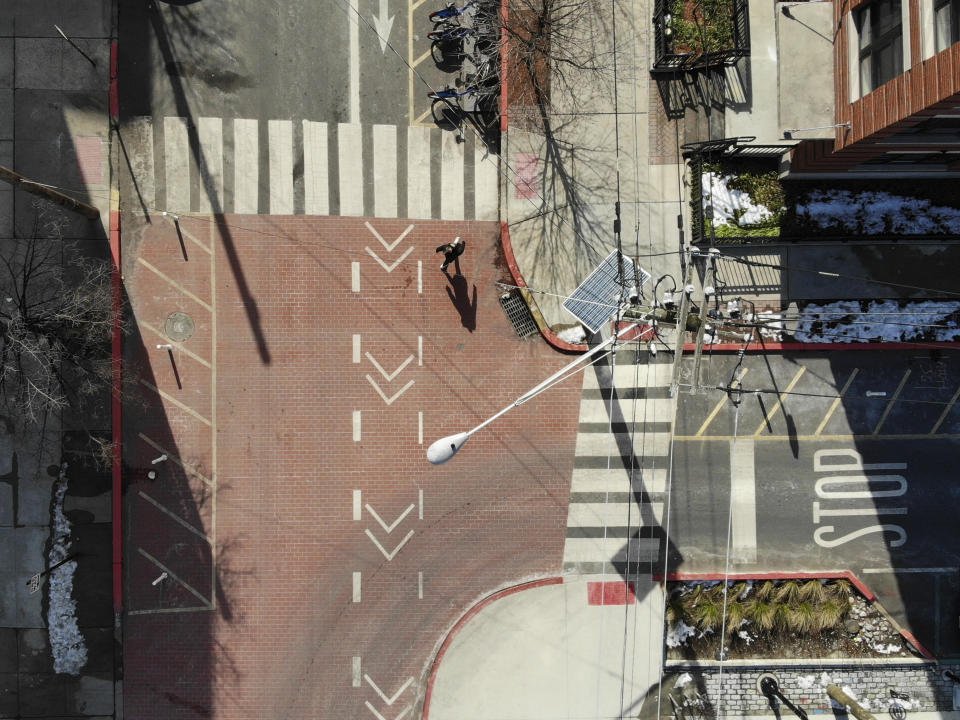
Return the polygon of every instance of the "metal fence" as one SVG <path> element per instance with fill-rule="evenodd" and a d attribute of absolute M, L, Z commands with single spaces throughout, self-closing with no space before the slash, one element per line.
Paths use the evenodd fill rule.
<path fill-rule="evenodd" d="M 671 17 L 670 8 L 671 0 L 655 0 L 653 16 L 655 57 L 652 72 L 671 72 L 730 65 L 736 62 L 739 58 L 748 56 L 750 51 L 749 16 L 748 0 L 732 0 L 732 47 L 714 52 L 704 53 L 674 52 L 672 33 L 668 32 Z"/>

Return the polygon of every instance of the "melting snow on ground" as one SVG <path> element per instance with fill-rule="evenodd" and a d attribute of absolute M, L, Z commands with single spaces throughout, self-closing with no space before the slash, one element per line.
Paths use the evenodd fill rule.
<path fill-rule="evenodd" d="M 693 678 L 689 673 L 684 673 L 678 677 L 674 687 L 677 689 L 681 688 L 692 682 Z"/>
<path fill-rule="evenodd" d="M 561 331 L 557 334 L 559 339 L 572 344 L 582 343 L 585 339 L 585 331 L 581 325 L 577 325 Z"/>
<path fill-rule="evenodd" d="M 56 673 L 78 675 L 87 662 L 87 650 L 78 626 L 76 601 L 72 599 L 73 579 L 77 566 L 76 560 L 70 560 L 49 574 L 49 606 L 47 616 L 50 644 Z M 55 486 L 53 509 L 53 527 L 54 539 L 48 557 L 48 568 L 67 558 L 72 544 L 69 538 L 71 525 L 63 512 L 63 501 L 67 489 L 66 466 L 64 462 Z"/>
<path fill-rule="evenodd" d="M 796 204 L 797 216 L 808 218 L 822 228 L 837 227 L 844 231 L 866 234 L 915 234 L 960 233 L 960 210 L 948 207 L 934 206 L 927 200 L 901 196 L 875 191 L 854 192 L 842 190 L 812 191 L 806 196 L 807 202 Z"/>
<path fill-rule="evenodd" d="M 688 639 L 696 634 L 696 629 L 687 625 L 682 621 L 678 621 L 675 625 L 670 628 L 666 637 L 666 643 L 668 647 L 673 648 L 681 647 Z"/>
<path fill-rule="evenodd" d="M 960 301 L 919 301 L 906 303 L 903 307 L 896 301 L 871 301 L 863 312 L 859 301 L 839 301 L 825 305 L 807 304 L 801 309 L 794 337 L 798 342 L 852 342 L 878 339 L 895 342 L 914 340 L 926 340 L 949 341 L 960 339 L 960 328 L 956 319 L 960 314 Z"/>
<path fill-rule="evenodd" d="M 726 184 L 735 177 L 731 175 L 723 176 L 713 173 L 703 173 L 701 185 L 704 202 L 704 206 L 713 206 L 713 217 L 712 222 L 716 225 L 727 225 L 733 219 L 736 211 L 744 211 L 737 224 L 741 226 L 747 226 L 759 223 L 771 217 L 773 213 L 765 205 L 754 203 L 748 193 L 738 190 L 730 190 Z"/>

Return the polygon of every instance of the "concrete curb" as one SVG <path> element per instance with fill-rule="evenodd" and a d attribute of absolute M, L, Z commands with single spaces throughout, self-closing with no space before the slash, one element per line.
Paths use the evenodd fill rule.
<path fill-rule="evenodd" d="M 501 242 L 508 267 L 514 280 L 514 284 L 520 287 L 524 298 L 544 339 L 556 349 L 566 353 L 583 353 L 589 349 L 589 345 L 570 343 L 561 339 L 547 324 L 526 285 L 525 281 L 516 261 L 512 246 L 509 228 L 506 222 L 501 221 Z"/>
<path fill-rule="evenodd" d="M 553 577 L 536 580 L 505 588 L 483 598 L 466 611 L 448 632 L 441 645 L 431 665 L 421 716 L 422 720 L 428 720 L 430 702 L 440 663 L 454 638 L 467 623 L 484 608 L 495 601 L 519 592 L 539 587 L 562 584 L 564 579 L 560 577 Z"/>
<path fill-rule="evenodd" d="M 658 582 L 669 581 L 686 581 L 703 580 L 707 581 L 763 580 L 818 579 L 834 579 L 841 578 L 849 580 L 864 597 L 867 601 L 876 607 L 905 640 L 924 656 L 925 660 L 917 662 L 936 662 L 935 656 L 919 643 L 913 634 L 900 626 L 886 610 L 869 587 L 853 571 L 843 570 L 814 572 L 732 573 L 671 573 L 654 575 L 653 579 Z M 901 657 L 895 660 L 891 657 L 889 664 L 896 664 L 903 661 Z M 876 660 L 884 661 L 883 657 Z M 712 661 L 702 661 L 707 664 Z"/>

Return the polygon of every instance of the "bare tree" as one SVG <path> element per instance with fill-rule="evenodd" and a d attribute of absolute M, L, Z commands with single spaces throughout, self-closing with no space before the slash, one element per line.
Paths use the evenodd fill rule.
<path fill-rule="evenodd" d="M 48 412 L 61 412 L 68 408 L 83 412 L 86 401 L 112 388 L 111 339 L 114 323 L 122 320 L 113 304 L 110 262 L 83 256 L 75 243 L 50 235 L 50 227 L 40 227 L 44 221 L 43 208 L 38 204 L 31 231 L 25 237 L 6 240 L 0 249 L 0 398 L 9 409 L 28 422 L 40 422 Z"/>

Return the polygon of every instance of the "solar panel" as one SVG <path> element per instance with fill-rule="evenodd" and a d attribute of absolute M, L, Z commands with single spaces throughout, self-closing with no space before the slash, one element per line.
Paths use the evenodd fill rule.
<path fill-rule="evenodd" d="M 580 285 L 563 303 L 563 307 L 592 332 L 596 332 L 617 310 L 621 299 L 626 297 L 634 281 L 634 263 L 628 256 L 621 256 L 622 274 L 626 287 L 621 289 L 617 266 L 617 251 L 613 251 Z M 639 267 L 638 291 L 650 279 L 651 275 Z"/>

